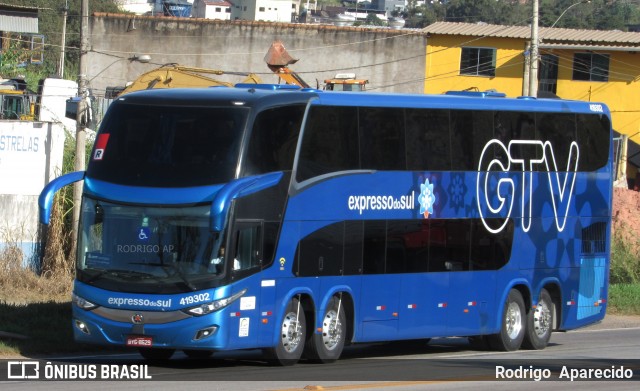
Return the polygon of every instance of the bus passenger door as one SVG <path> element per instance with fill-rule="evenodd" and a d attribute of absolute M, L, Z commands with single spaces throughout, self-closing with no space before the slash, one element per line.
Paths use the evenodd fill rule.
<path fill-rule="evenodd" d="M 247 293 L 231 307 L 229 323 L 229 338 L 234 341 L 233 345 L 239 348 L 255 346 L 258 340 L 258 333 L 261 319 L 259 306 L 260 287 L 261 283 L 259 278 L 250 278 L 261 270 L 263 259 L 263 221 L 243 221 L 235 223 L 230 240 L 231 252 L 225 262 L 229 263 L 227 267 L 231 274 L 232 281 L 240 281 L 234 284 L 234 294 L 243 289 L 247 289 Z"/>

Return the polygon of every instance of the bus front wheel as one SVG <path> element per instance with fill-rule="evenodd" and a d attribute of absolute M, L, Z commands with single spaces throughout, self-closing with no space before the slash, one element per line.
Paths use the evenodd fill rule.
<path fill-rule="evenodd" d="M 299 300 L 294 298 L 288 304 L 282 320 L 280 324 L 279 336 L 277 345 L 269 351 L 270 355 L 274 362 L 280 365 L 286 366 L 295 364 L 300 358 L 304 349 L 306 337 L 306 321 L 304 311 Z"/>
<path fill-rule="evenodd" d="M 309 338 L 309 343 L 307 346 L 306 356 L 311 360 L 322 363 L 328 363 L 336 361 L 340 357 L 345 343 L 346 333 L 346 318 L 343 304 L 340 298 L 334 296 L 327 305 L 322 321 L 322 329 L 320 333 L 313 333 Z"/>
<path fill-rule="evenodd" d="M 553 305 L 552 299 L 547 291 L 543 289 L 540 294 L 537 306 L 530 310 L 527 316 L 527 326 L 523 346 L 529 349 L 541 350 L 546 347 L 550 339 L 554 322 Z"/>
<path fill-rule="evenodd" d="M 490 346 L 495 350 L 504 351 L 514 351 L 519 349 L 525 336 L 525 308 L 524 301 L 520 292 L 516 289 L 512 289 L 509 294 L 503 310 L 501 325 L 501 329 L 499 333 L 489 337 Z"/>

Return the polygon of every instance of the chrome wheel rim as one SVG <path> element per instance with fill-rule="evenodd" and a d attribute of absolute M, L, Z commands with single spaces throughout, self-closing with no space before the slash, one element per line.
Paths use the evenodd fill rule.
<path fill-rule="evenodd" d="M 538 337 L 543 337 L 550 331 L 551 327 L 552 317 L 550 308 L 545 301 L 540 301 L 536 307 L 534 311 L 533 318 L 533 325 L 534 331 Z"/>
<path fill-rule="evenodd" d="M 338 314 L 335 310 L 327 311 L 323 321 L 322 332 L 322 338 L 324 346 L 328 350 L 333 350 L 339 344 L 342 339 L 342 325 L 339 318 Z"/>
<path fill-rule="evenodd" d="M 301 326 L 299 321 L 298 321 L 296 313 L 290 311 L 284 318 L 282 326 L 281 340 L 283 348 L 286 352 L 291 353 L 295 351 L 298 347 L 302 339 Z"/>
<path fill-rule="evenodd" d="M 521 331 L 523 326 L 522 321 L 522 314 L 520 308 L 517 303 L 511 302 L 508 306 L 506 314 L 505 322 L 505 326 L 506 332 L 510 339 L 515 340 L 519 335 Z"/>

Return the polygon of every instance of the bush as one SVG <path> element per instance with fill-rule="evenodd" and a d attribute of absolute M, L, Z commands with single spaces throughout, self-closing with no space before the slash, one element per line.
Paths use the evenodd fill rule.
<path fill-rule="evenodd" d="M 612 238 L 611 249 L 610 280 L 610 284 L 629 284 L 640 283 L 640 255 L 638 250 L 640 247 L 640 239 L 636 239 L 638 243 L 630 243 L 628 239 L 625 239 L 621 233 L 625 229 L 618 229 Z"/>

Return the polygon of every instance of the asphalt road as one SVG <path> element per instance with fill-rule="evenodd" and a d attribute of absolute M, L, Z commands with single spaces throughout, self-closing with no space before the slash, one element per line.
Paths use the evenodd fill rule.
<path fill-rule="evenodd" d="M 114 376 L 124 376 L 117 368 L 127 368 L 129 377 L 135 369 L 152 379 L 140 381 L 39 381 L 25 380 L 0 382 L 0 390 L 114 390 L 139 390 L 143 389 L 166 390 L 279 390 L 393 390 L 462 390 L 533 389 L 545 388 L 595 390 L 636 390 L 640 388 L 640 325 L 633 318 L 611 322 L 606 322 L 591 328 L 564 333 L 554 333 L 548 348 L 540 351 L 494 352 L 473 347 L 463 338 L 434 339 L 428 344 L 421 342 L 359 345 L 346 348 L 342 359 L 332 364 L 314 364 L 303 361 L 292 367 L 274 367 L 263 361 L 256 350 L 226 354 L 218 353 L 207 360 L 191 360 L 179 352 L 169 362 L 158 365 L 149 365 L 137 353 L 118 355 L 98 355 L 75 357 L 50 357 L 40 362 L 48 360 L 58 367 L 96 368 L 97 373 L 116 364 Z M 505 378 L 526 377 L 525 381 L 495 381 L 498 373 Z M 620 381 L 596 381 L 597 374 L 626 380 Z M 535 381 L 536 378 L 556 381 Z M 42 365 L 39 372 L 45 373 Z"/>

